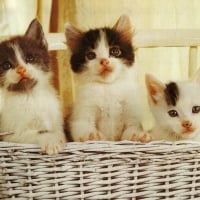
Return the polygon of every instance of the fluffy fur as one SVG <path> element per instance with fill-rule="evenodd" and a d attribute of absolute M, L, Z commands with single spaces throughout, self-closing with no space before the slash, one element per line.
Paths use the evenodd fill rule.
<path fill-rule="evenodd" d="M 200 91 L 200 72 L 198 72 L 196 76 L 192 80 L 172 82 L 166 84 L 162 82 L 153 76 L 149 74 L 146 75 L 146 84 L 148 92 L 149 98 L 150 107 L 152 112 L 155 119 L 155 126 L 152 131 L 153 140 L 167 140 L 171 141 L 182 140 L 196 140 L 200 141 L 200 94 L 197 92 Z"/>
<path fill-rule="evenodd" d="M 139 94 L 134 76 L 134 50 L 132 44 L 132 35 L 131 24 L 127 16 L 121 16 L 113 28 L 100 28 L 84 31 L 79 30 L 70 24 L 65 25 L 65 32 L 68 46 L 71 51 L 71 66 L 76 75 L 77 80 L 76 99 L 73 106 L 70 127 L 71 135 L 75 141 L 98 140 L 110 140 L 114 141 L 121 140 L 134 140 L 147 141 L 150 139 L 147 134 L 143 132 L 141 122 L 142 111 L 139 98 Z"/>
<path fill-rule="evenodd" d="M 5 41 L 0 44 L 0 86 L 2 90 L 3 103 L 0 118 L 0 130 L 9 134 L 2 136 L 2 140 L 7 141 L 21 143 L 35 143 L 40 145 L 43 151 L 49 154 L 55 154 L 59 152 L 63 149 L 63 146 L 66 141 L 63 130 L 63 119 L 58 97 L 56 91 L 50 83 L 51 73 L 49 66 L 49 58 L 47 45 L 42 28 L 38 21 L 36 19 L 31 22 L 24 36 L 18 36 Z"/>

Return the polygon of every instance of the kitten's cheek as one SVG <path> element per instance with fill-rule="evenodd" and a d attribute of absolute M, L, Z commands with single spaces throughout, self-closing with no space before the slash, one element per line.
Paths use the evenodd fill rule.
<path fill-rule="evenodd" d="M 9 73 L 6 79 L 9 85 L 10 84 L 14 84 L 19 82 L 20 80 L 20 76 L 14 73 Z"/>

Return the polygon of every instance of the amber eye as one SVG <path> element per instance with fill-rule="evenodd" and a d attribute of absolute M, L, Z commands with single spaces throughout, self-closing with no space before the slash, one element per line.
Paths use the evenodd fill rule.
<path fill-rule="evenodd" d="M 109 51 L 110 56 L 119 57 L 121 55 L 121 51 L 119 47 L 111 47 Z"/>
<path fill-rule="evenodd" d="M 192 113 L 199 113 L 200 111 L 200 106 L 193 106 L 192 111 Z"/>
<path fill-rule="evenodd" d="M 33 62 L 34 60 L 34 56 L 32 54 L 28 54 L 26 57 L 26 62 L 29 63 Z"/>
<path fill-rule="evenodd" d="M 89 60 L 91 60 L 96 58 L 96 54 L 94 52 L 90 51 L 86 53 L 86 58 Z"/>
<path fill-rule="evenodd" d="M 2 63 L 2 66 L 4 70 L 8 70 L 8 69 L 12 68 L 12 64 L 8 61 L 6 61 Z"/>
<path fill-rule="evenodd" d="M 172 110 L 168 111 L 169 116 L 172 117 L 177 117 L 178 116 L 178 112 L 175 110 Z"/>

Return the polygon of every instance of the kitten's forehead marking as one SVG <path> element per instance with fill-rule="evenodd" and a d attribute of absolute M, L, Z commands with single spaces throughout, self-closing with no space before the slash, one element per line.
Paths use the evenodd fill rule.
<path fill-rule="evenodd" d="M 166 85 L 166 89 L 164 90 L 165 96 L 166 101 L 168 105 L 171 105 L 176 106 L 177 102 L 179 98 L 179 90 L 178 86 L 175 82 L 171 82 L 167 84 Z"/>
<path fill-rule="evenodd" d="M 107 41 L 106 34 L 103 30 L 100 30 L 100 39 L 97 44 L 97 50 L 98 56 L 100 56 L 102 58 L 107 58 L 109 56 L 108 52 L 107 48 L 108 50 L 108 45 Z"/>
<path fill-rule="evenodd" d="M 24 62 L 20 52 L 20 49 L 18 45 L 14 44 L 15 45 L 11 45 L 11 47 L 14 51 L 18 62 L 18 64 L 20 64 L 24 66 L 25 66 L 25 62 Z"/>

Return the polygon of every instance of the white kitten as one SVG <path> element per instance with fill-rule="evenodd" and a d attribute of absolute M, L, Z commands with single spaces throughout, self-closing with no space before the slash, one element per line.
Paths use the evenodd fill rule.
<path fill-rule="evenodd" d="M 7 141 L 21 143 L 35 143 L 40 145 L 43 151 L 49 154 L 55 154 L 61 151 L 66 141 L 63 129 L 63 119 L 58 97 L 54 88 L 50 83 L 51 74 L 49 66 L 49 58 L 47 45 L 42 28 L 38 21 L 35 18 L 29 26 L 24 36 L 17 36 L 1 43 L 0 44 L 0 86 L 2 90 L 2 95 L 3 99 L 2 110 L 0 118 L 0 128 L 1 132 L 7 132 L 12 134 L 2 136 L 3 141 Z"/>
<path fill-rule="evenodd" d="M 182 140 L 196 140 L 200 141 L 200 73 L 198 72 L 195 78 L 191 80 L 183 81 L 172 82 L 165 84 L 160 81 L 153 76 L 149 74 L 146 75 L 146 84 L 149 96 L 149 101 L 151 110 L 155 119 L 155 126 L 152 131 L 153 136 L 153 140 L 167 140 L 171 141 Z"/>
<path fill-rule="evenodd" d="M 71 51 L 71 66 L 77 77 L 76 99 L 73 108 L 70 126 L 71 135 L 75 141 L 98 140 L 110 140 L 114 141 L 119 140 L 135 140 L 146 141 L 150 140 L 149 135 L 143 132 L 141 123 L 141 115 L 143 114 L 140 103 L 140 99 L 135 80 L 134 79 L 134 52 L 132 44 L 132 34 L 131 25 L 128 16 L 122 16 L 113 28 L 98 28 L 83 32 L 68 24 L 66 26 L 66 34 L 67 44 Z"/>

